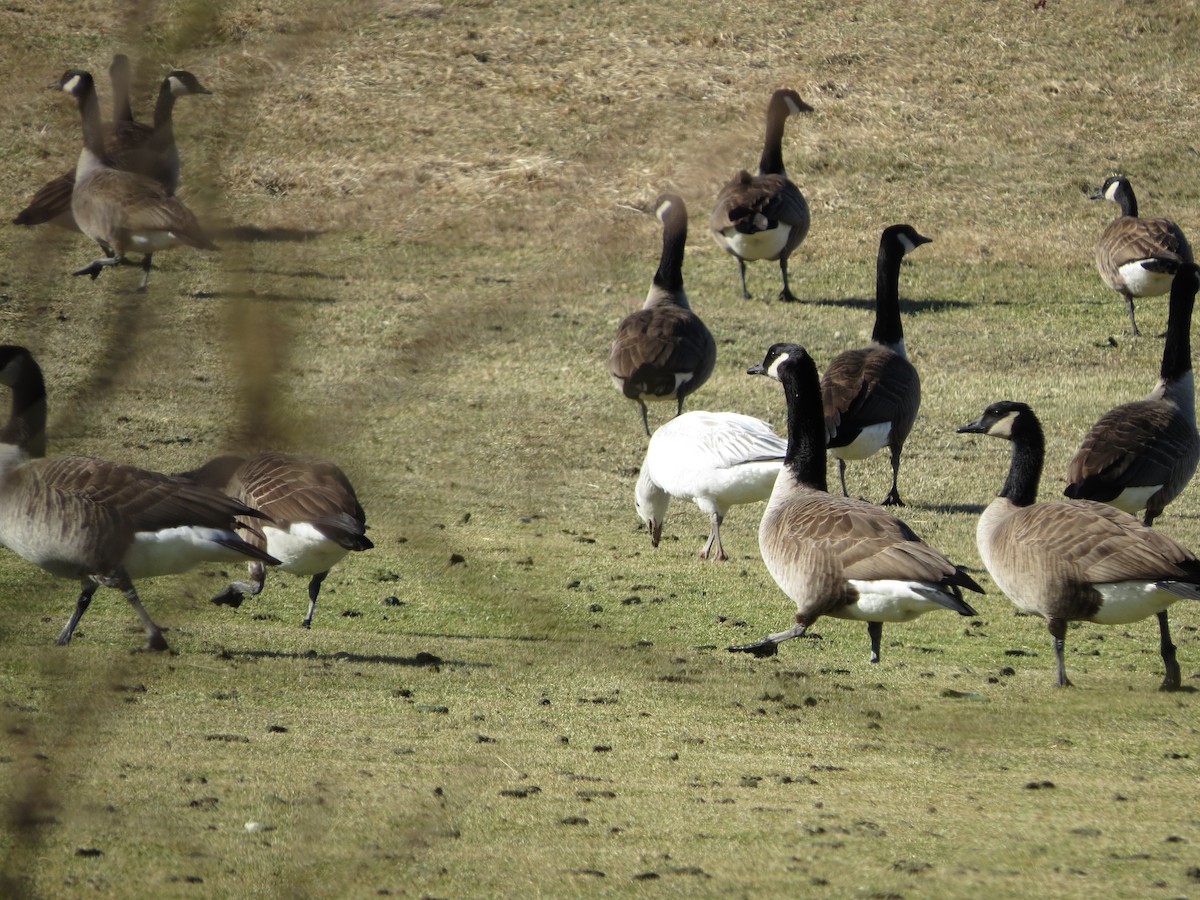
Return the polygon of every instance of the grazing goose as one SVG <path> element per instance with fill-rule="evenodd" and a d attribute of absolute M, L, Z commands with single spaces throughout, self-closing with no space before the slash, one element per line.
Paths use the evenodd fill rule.
<path fill-rule="evenodd" d="M 142 267 L 144 272 L 139 291 L 147 287 L 153 252 L 180 244 L 206 249 L 216 248 L 203 232 L 193 214 L 177 199 L 169 195 L 159 183 L 145 176 L 112 168 L 106 156 L 93 80 L 90 73 L 72 68 L 52 85 L 77 99 L 81 113 L 84 147 L 79 157 L 71 203 L 72 212 L 79 229 L 95 240 L 108 255 L 72 273 L 96 278 L 104 268 L 124 262 L 126 252 L 143 253 Z"/>
<path fill-rule="evenodd" d="M 727 648 L 731 651 L 745 651 L 760 657 L 774 655 L 780 642 L 802 636 L 821 615 L 866 621 L 871 648 L 870 662 L 879 662 L 882 622 L 906 622 L 926 612 L 946 608 L 968 617 L 977 614 L 962 598 L 962 589 L 984 592 L 972 578 L 936 550 L 922 541 L 906 524 L 882 508 L 857 499 L 828 494 L 826 479 L 824 419 L 816 365 L 803 347 L 793 344 L 774 344 L 762 362 L 747 373 L 768 375 L 782 382 L 788 411 L 788 448 L 759 529 L 760 552 L 770 574 L 796 605 L 795 626 L 750 644 Z"/>
<path fill-rule="evenodd" d="M 183 572 L 203 562 L 230 562 L 249 559 L 277 565 L 278 560 L 242 539 L 234 532 L 236 516 L 265 518 L 261 513 L 213 489 L 128 465 L 86 457 L 34 458 L 45 433 L 30 435 L 29 423 L 44 420 L 44 391 L 41 374 L 28 351 L 18 347 L 0 347 L 0 371 L 14 392 L 14 414 L 0 434 L 0 544 L 55 576 L 79 580 L 81 588 L 73 613 L 55 642 L 67 644 L 99 585 L 111 587 L 123 592 L 141 621 L 147 636 L 147 649 L 169 649 L 161 631 L 142 606 L 133 583 L 136 579 Z M 41 391 L 43 406 L 20 412 L 16 398 L 34 397 Z"/>
<path fill-rule="evenodd" d="M 683 414 L 659 427 L 651 437 L 635 488 L 635 507 L 650 534 L 652 546 L 658 546 L 666 513 L 672 497 L 693 502 L 711 518 L 710 536 L 698 554 L 701 559 L 727 560 L 720 536 L 720 526 L 730 506 L 766 500 L 770 496 L 786 450 L 786 441 L 774 433 L 769 424 L 753 417 L 731 412 L 694 411 Z"/>
<path fill-rule="evenodd" d="M 1133 515 L 1089 499 L 1035 502 L 1044 459 L 1044 436 L 1038 419 L 1028 405 L 1008 400 L 991 404 L 977 419 L 957 429 L 961 433 L 987 434 L 1012 442 L 1011 466 L 1000 493 L 983 512 L 977 527 L 977 544 L 983 561 L 993 579 L 1017 607 L 1046 619 L 1057 661 L 1056 686 L 1070 686 L 1064 663 L 1064 639 L 1069 621 L 1088 621 L 1100 624 L 1126 624 L 1157 614 L 1160 629 L 1160 651 L 1166 672 L 1161 688 L 1168 691 L 1180 687 L 1180 672 L 1169 630 L 1167 608 L 1181 598 L 1200 599 L 1200 561 L 1189 550 L 1139 522 Z"/>
<path fill-rule="evenodd" d="M 309 605 L 301 626 L 310 628 L 320 588 L 331 567 L 352 551 L 371 550 L 373 543 L 365 534 L 365 514 L 345 473 L 331 462 L 276 452 L 264 452 L 250 458 L 230 455 L 219 457 L 183 477 L 222 491 L 269 517 L 272 523 L 262 525 L 262 535 L 251 534 L 249 541 L 279 559 L 280 568 L 288 573 L 312 576 L 308 586 Z M 233 582 L 223 592 L 212 599 L 212 603 L 240 606 L 244 594 L 258 595 L 263 589 L 266 569 L 261 561 L 249 562 L 250 582 Z"/>
<path fill-rule="evenodd" d="M 813 110 L 794 90 L 782 89 L 774 92 L 768 104 L 764 144 L 756 175 L 741 170 L 718 193 L 710 221 L 711 230 L 718 245 L 737 259 L 743 300 L 751 298 L 746 285 L 746 260 L 778 260 L 782 278 L 779 300 L 793 302 L 797 299 L 788 286 L 787 258 L 805 238 L 810 224 L 810 215 L 805 199 L 797 187 L 787 178 L 782 155 L 782 141 L 786 120 L 791 115 Z"/>
<path fill-rule="evenodd" d="M 677 400 L 677 415 L 681 413 L 684 399 L 707 380 L 715 366 L 716 346 L 713 337 L 701 319 L 690 308 L 683 284 L 682 267 L 687 234 L 687 212 L 682 198 L 664 193 L 655 202 L 656 215 L 663 224 L 663 243 L 659 265 L 642 308 L 626 317 L 619 325 L 608 359 L 608 370 L 617 389 L 639 406 L 645 432 L 649 436 L 646 401 Z"/>
<path fill-rule="evenodd" d="M 891 489 L 881 504 L 903 506 L 896 484 L 903 445 L 914 423 L 920 404 L 920 378 L 906 356 L 898 292 L 898 278 L 902 258 L 916 247 L 931 241 L 907 224 L 890 226 L 882 232 L 877 261 L 876 292 L 876 315 L 871 344 L 865 347 L 844 352 L 832 359 L 821 380 L 828 446 L 836 461 L 843 495 L 848 496 L 845 479 L 846 460 L 866 459 L 885 446 L 889 448 L 893 478 Z"/>
<path fill-rule="evenodd" d="M 1195 390 L 1191 356 L 1190 328 L 1195 297 L 1200 285 L 1200 269 L 1190 263 L 1182 264 L 1174 278 L 1170 295 L 1168 323 L 1158 383 L 1144 400 L 1123 404 L 1108 411 L 1091 427 L 1069 465 L 1065 493 L 1068 498 L 1094 500 L 1110 504 L 1133 515 L 1144 508 L 1143 523 L 1149 527 L 1192 478 L 1200 458 L 1200 444 L 1195 415 Z"/>
<path fill-rule="evenodd" d="M 1129 180 L 1120 176 L 1113 176 L 1106 179 L 1102 186 L 1090 195 L 1092 200 L 1106 199 L 1120 206 L 1120 215 L 1112 220 L 1103 231 L 1096 246 L 1096 264 L 1103 281 L 1125 299 L 1133 335 L 1139 335 L 1134 312 L 1133 297 L 1157 296 L 1168 292 L 1174 275 L 1182 262 L 1193 262 L 1191 249 L 1182 231 L 1174 222 L 1162 217 L 1139 218 L 1137 201 Z"/>
<path fill-rule="evenodd" d="M 12 392 L 11 412 L 8 420 L 0 431 L 0 444 L 22 447 L 30 458 L 44 457 L 46 453 L 47 400 L 43 374 L 36 360 L 26 348 L 12 345 L 0 346 L 0 383 L 10 388 Z"/>

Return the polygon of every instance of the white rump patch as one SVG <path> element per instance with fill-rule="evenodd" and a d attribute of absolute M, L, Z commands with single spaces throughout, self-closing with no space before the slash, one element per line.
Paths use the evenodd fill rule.
<path fill-rule="evenodd" d="M 941 590 L 939 586 L 929 583 L 898 580 L 882 580 L 868 581 L 851 579 L 850 584 L 858 591 L 858 601 L 830 614 L 835 617 L 860 621 L 907 622 L 927 612 L 948 609 L 930 599 L 920 591 Z"/>
<path fill-rule="evenodd" d="M 1168 293 L 1171 287 L 1173 277 L 1169 272 L 1153 271 L 1145 267 L 1145 261 L 1135 261 L 1121 266 L 1118 270 L 1128 291 L 1135 296 L 1140 297 L 1157 296 Z"/>
<path fill-rule="evenodd" d="M 1103 600 L 1101 608 L 1089 621 L 1104 625 L 1127 624 L 1138 621 L 1161 612 L 1178 600 L 1179 596 L 1159 587 L 1155 582 L 1139 581 L 1095 585 Z"/>
<path fill-rule="evenodd" d="M 122 561 L 131 579 L 181 573 L 205 562 L 234 562 L 247 560 L 245 555 L 218 542 L 236 537 L 235 533 L 220 529 L 184 526 L 152 532 L 138 532 Z"/>
<path fill-rule="evenodd" d="M 740 258 L 748 260 L 775 260 L 784 251 L 791 233 L 791 225 L 781 223 L 772 229 L 761 230 L 752 234 L 745 234 L 731 227 L 722 232 L 728 250 Z M 766 224 L 765 219 L 761 225 Z"/>
<path fill-rule="evenodd" d="M 830 448 L 829 453 L 837 459 L 848 460 L 861 460 L 869 457 L 887 445 L 888 438 L 892 427 L 890 422 L 883 422 L 863 428 L 856 440 L 845 446 Z"/>
<path fill-rule="evenodd" d="M 263 526 L 262 530 L 267 539 L 267 552 L 281 561 L 280 568 L 292 574 L 311 575 L 326 571 L 348 554 L 347 550 L 325 536 L 309 523 L 293 523 L 287 531 L 270 526 Z"/>

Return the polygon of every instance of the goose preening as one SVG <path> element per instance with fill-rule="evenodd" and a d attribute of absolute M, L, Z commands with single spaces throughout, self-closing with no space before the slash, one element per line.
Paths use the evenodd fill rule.
<path fill-rule="evenodd" d="M 182 477 L 217 489 L 260 511 L 271 520 L 261 526 L 261 534 L 250 533 L 249 541 L 278 559 L 282 571 L 311 577 L 308 587 L 309 603 L 302 627 L 310 628 L 320 589 L 331 567 L 352 551 L 366 551 L 374 546 L 365 533 L 365 515 L 348 478 L 336 464 L 323 460 L 277 452 L 264 452 L 249 458 L 232 455 L 219 457 Z M 239 606 L 245 594 L 258 595 L 264 587 L 265 565 L 257 560 L 249 562 L 250 582 L 232 582 L 223 592 L 212 598 L 212 603 Z"/>
<path fill-rule="evenodd" d="M 1107 225 L 1101 234 L 1095 250 L 1096 264 L 1103 281 L 1125 299 L 1133 335 L 1138 335 L 1133 302 L 1135 297 L 1157 296 L 1169 292 L 1173 278 L 1181 263 L 1193 261 L 1191 249 L 1181 229 L 1171 220 L 1161 217 L 1140 218 L 1135 194 L 1128 178 L 1112 175 L 1088 198 L 1094 200 L 1108 200 L 1119 205 L 1120 214 Z"/>
<path fill-rule="evenodd" d="M 1200 562 L 1193 553 L 1120 509 L 1092 500 L 1062 500 L 1040 503 L 1035 502 L 1044 460 L 1044 437 L 1040 423 L 1028 404 L 1002 400 L 988 406 L 977 419 L 958 428 L 959 433 L 978 433 L 1006 439 L 1012 443 L 1010 468 L 999 495 L 986 508 L 977 524 L 977 543 L 982 560 L 996 583 L 1018 608 L 1045 618 L 1053 642 L 1057 665 L 1056 686 L 1069 686 L 1064 660 L 1064 640 L 1069 621 L 1087 621 L 1099 624 L 1127 624 L 1156 614 L 1160 630 L 1160 651 L 1166 672 L 1161 687 L 1166 691 L 1180 687 L 1180 672 L 1169 630 L 1167 608 L 1181 598 L 1200 599 Z"/>
<path fill-rule="evenodd" d="M 152 125 L 134 121 L 129 102 L 129 64 L 127 58 L 118 54 L 110 68 L 113 86 L 114 120 L 105 137 L 105 157 L 113 168 L 145 175 L 160 183 L 167 194 L 173 196 L 179 187 L 180 160 L 173 129 L 173 111 L 175 100 L 182 96 L 212 93 L 190 72 L 179 70 L 169 73 L 161 82 Z M 13 220 L 13 224 L 33 226 L 49 222 L 70 229 L 79 230 L 70 207 L 76 175 L 74 168 L 44 185 Z"/>
<path fill-rule="evenodd" d="M 1111 504 L 1133 515 L 1145 509 L 1143 521 L 1148 527 L 1189 482 L 1200 460 L 1200 437 L 1196 426 L 1194 373 L 1192 368 L 1190 330 L 1195 297 L 1200 285 L 1200 269 L 1190 263 L 1181 264 L 1171 286 L 1167 329 L 1158 383 L 1144 400 L 1122 404 L 1108 411 L 1090 428 L 1069 465 L 1064 494 L 1069 498 L 1094 500 Z"/>
<path fill-rule="evenodd" d="M 182 244 L 200 249 L 216 249 L 216 245 L 205 235 L 192 212 L 155 180 L 144 175 L 113 168 L 106 156 L 97 100 L 92 76 L 83 70 L 71 69 L 51 86 L 77 99 L 81 114 L 84 147 L 79 157 L 71 199 L 72 214 L 80 230 L 97 242 L 107 255 L 72 273 L 96 278 L 105 267 L 122 264 L 128 252 L 142 253 L 143 278 L 138 290 L 145 290 L 149 277 L 152 255 L 157 251 Z"/>
<path fill-rule="evenodd" d="M 796 605 L 795 626 L 750 644 L 728 647 L 730 651 L 746 651 L 760 657 L 774 655 L 780 642 L 802 636 L 821 615 L 866 622 L 871 647 L 870 662 L 878 662 L 883 622 L 907 622 L 926 612 L 945 608 L 969 617 L 977 614 L 962 598 L 962 588 L 983 594 L 983 590 L 968 574 L 922 540 L 908 526 L 885 509 L 854 498 L 833 495 L 827 492 L 824 417 L 816 365 L 803 347 L 793 344 L 774 344 L 760 363 L 747 371 L 781 381 L 788 409 L 788 447 L 759 529 L 760 552 L 770 574 Z"/>
<path fill-rule="evenodd" d="M 692 411 L 681 415 L 659 427 L 651 437 L 635 488 L 635 505 L 655 547 L 659 544 L 664 520 L 671 498 L 691 501 L 710 517 L 710 535 L 698 554 L 701 559 L 727 560 L 719 529 L 730 506 L 766 500 L 770 496 L 787 447 L 786 440 L 775 434 L 768 423 L 753 417 L 731 412 Z"/>
<path fill-rule="evenodd" d="M 764 142 L 756 175 L 741 171 L 725 184 L 718 194 L 710 221 L 710 228 L 718 245 L 737 259 L 743 300 L 751 298 L 746 283 L 746 261 L 778 260 L 782 279 L 782 289 L 777 299 L 784 301 L 797 301 L 789 286 L 787 265 L 789 256 L 804 239 L 809 229 L 810 215 L 806 200 L 795 184 L 788 179 L 782 156 L 782 140 L 786 121 L 789 116 L 813 110 L 794 90 L 781 89 L 774 92 L 768 104 Z"/>
<path fill-rule="evenodd" d="M 898 289 L 899 270 L 903 256 L 930 240 L 905 223 L 886 228 L 881 236 L 877 260 L 875 322 L 870 345 L 838 354 L 829 364 L 821 380 L 828 447 L 835 459 L 843 495 L 848 495 L 845 479 L 846 460 L 866 459 L 885 446 L 890 450 L 893 486 L 881 504 L 904 506 L 896 486 L 903 445 L 914 423 L 920 404 L 920 378 L 906 355 Z"/>
<path fill-rule="evenodd" d="M 664 193 L 655 202 L 656 215 L 663 224 L 662 250 L 659 265 L 642 308 L 626 317 L 619 325 L 607 362 L 609 372 L 617 389 L 638 404 L 646 434 L 650 435 L 646 402 L 676 400 L 676 416 L 681 413 L 685 397 L 700 387 L 710 376 L 716 361 L 716 344 L 705 323 L 691 310 L 683 284 L 682 269 L 687 233 L 687 212 L 682 198 Z"/>
<path fill-rule="evenodd" d="M 234 530 L 240 526 L 253 534 L 256 527 L 237 525 L 237 517 L 265 518 L 261 513 L 217 491 L 186 480 L 111 461 L 79 456 L 35 458 L 37 443 L 28 443 L 28 423 L 44 417 L 44 389 L 40 370 L 25 348 L 0 347 L 0 372 L 16 398 L 43 394 L 41 412 L 35 406 L 20 423 L 16 414 L 3 429 L 0 445 L 0 544 L 57 577 L 78 579 L 82 587 L 72 614 L 55 642 L 66 645 L 100 585 L 120 590 L 132 606 L 147 635 L 147 649 L 169 649 L 161 631 L 142 606 L 133 583 L 137 579 L 187 571 L 200 563 L 256 560 L 273 565 L 279 561 L 241 538 Z"/>

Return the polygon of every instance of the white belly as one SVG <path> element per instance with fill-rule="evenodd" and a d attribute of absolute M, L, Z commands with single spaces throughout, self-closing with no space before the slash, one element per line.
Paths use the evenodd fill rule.
<path fill-rule="evenodd" d="M 1089 620 L 1098 624 L 1111 625 L 1127 624 L 1138 621 L 1163 611 L 1180 598 L 1176 595 L 1157 587 L 1153 582 L 1122 582 L 1095 586 L 1103 598 L 1101 610 Z"/>
<path fill-rule="evenodd" d="M 775 228 L 750 234 L 740 232 L 733 228 L 727 229 L 723 234 L 727 249 L 735 255 L 743 259 L 752 260 L 777 259 L 784 250 L 791 233 L 791 226 L 782 223 Z"/>
<path fill-rule="evenodd" d="M 829 452 L 835 458 L 845 460 L 859 460 L 867 458 L 886 446 L 889 438 L 891 427 L 890 421 L 873 425 L 863 429 L 855 440 L 846 446 L 830 448 Z"/>
<path fill-rule="evenodd" d="M 140 532 L 135 534 L 133 542 L 122 561 L 128 575 L 132 579 L 185 572 L 205 562 L 232 562 L 245 561 L 247 556 L 216 541 L 233 537 L 233 533 L 218 529 L 183 526 L 155 532 Z"/>
<path fill-rule="evenodd" d="M 1170 273 L 1148 270 L 1139 262 L 1132 262 L 1119 267 L 1119 272 L 1129 292 L 1137 297 L 1155 296 L 1167 293 L 1170 289 L 1173 277 Z"/>
<path fill-rule="evenodd" d="M 312 575 L 326 571 L 347 555 L 348 551 L 323 535 L 308 523 L 296 523 L 286 531 L 266 525 L 262 530 L 267 539 L 267 552 L 281 561 L 280 569 L 290 573 L 301 575 Z"/>

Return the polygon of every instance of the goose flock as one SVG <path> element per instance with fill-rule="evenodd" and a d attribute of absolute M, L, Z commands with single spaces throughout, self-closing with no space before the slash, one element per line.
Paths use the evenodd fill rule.
<path fill-rule="evenodd" d="M 764 566 L 796 608 L 793 625 L 728 651 L 773 656 L 782 642 L 805 635 L 822 615 L 866 623 L 872 664 L 879 662 L 883 623 L 905 623 L 934 610 L 977 616 L 966 595 L 984 591 L 966 569 L 926 542 L 888 508 L 904 507 L 898 486 L 901 457 L 920 409 L 922 380 L 906 352 L 899 294 L 901 260 L 931 239 L 903 222 L 882 230 L 877 258 L 875 320 L 869 344 L 836 354 L 823 370 L 800 343 L 774 342 L 748 372 L 780 383 L 787 415 L 787 435 L 742 413 L 683 409 L 715 371 L 718 341 L 686 296 L 683 273 L 689 214 L 681 196 L 664 192 L 653 205 L 663 233 L 659 261 L 643 306 L 620 321 L 607 358 L 607 371 L 620 394 L 635 404 L 648 442 L 635 487 L 635 509 L 656 548 L 671 498 L 693 502 L 709 517 L 710 531 L 699 558 L 728 560 L 719 529 L 731 506 L 766 501 L 757 536 Z M 1063 656 L 1066 627 L 1072 620 L 1117 625 L 1157 617 L 1166 691 L 1182 685 L 1166 610 L 1179 599 L 1200 599 L 1200 559 L 1151 526 L 1191 479 L 1200 460 L 1189 333 L 1200 274 L 1180 227 L 1165 218 L 1142 218 L 1128 178 L 1107 178 L 1092 197 L 1115 203 L 1121 212 L 1100 235 L 1094 255 L 1101 278 L 1123 298 L 1135 336 L 1134 298 L 1171 294 L 1159 380 L 1146 398 L 1114 407 L 1090 428 L 1070 464 L 1065 499 L 1039 503 L 1036 497 L 1045 456 L 1042 428 L 1032 408 L 1013 399 L 994 402 L 958 432 L 1001 437 L 1013 445 L 1009 476 L 977 524 L 978 553 L 993 581 L 1019 608 L 1044 618 L 1053 641 L 1059 686 L 1070 685 Z M 363 508 L 347 475 L 331 461 L 270 449 L 221 455 L 180 474 L 164 474 L 90 456 L 46 457 L 47 391 L 42 371 L 28 348 L 0 345 L 0 381 L 12 391 L 11 415 L 0 431 L 0 544 L 55 576 L 77 580 L 81 592 L 56 642 L 68 644 L 99 586 L 121 590 L 144 627 L 147 649 L 166 650 L 166 640 L 139 600 L 134 580 L 182 572 L 205 562 L 246 562 L 250 577 L 229 583 L 211 602 L 235 607 L 263 590 L 268 566 L 308 577 L 308 608 L 300 625 L 310 628 L 322 585 L 331 568 L 351 553 L 372 549 Z M 12 222 L 27 227 L 49 224 L 79 231 L 98 245 L 102 255 L 71 273 L 93 278 L 139 253 L 144 292 L 156 253 L 169 248 L 218 249 L 178 194 L 181 166 L 172 123 L 176 98 L 210 94 L 192 73 L 176 69 L 162 79 L 152 124 L 135 122 L 129 95 L 130 61 L 120 54 L 112 60 L 113 121 L 105 127 L 92 74 L 73 67 L 50 86 L 77 101 L 83 142 L 76 166 L 36 191 Z M 710 234 L 737 262 L 741 297 L 748 298 L 747 262 L 776 261 L 780 270 L 779 301 L 796 302 L 787 264 L 810 230 L 810 207 L 783 165 L 783 136 L 788 118 L 814 111 L 794 90 L 780 89 L 769 97 L 762 151 L 756 172 L 739 171 L 720 188 L 710 215 Z M 878 505 L 849 495 L 845 463 L 870 457 L 886 447 L 890 456 L 892 487 Z M 651 430 L 648 402 L 675 402 L 675 417 Z M 836 460 L 840 492 L 828 490 L 827 454 Z"/>
<path fill-rule="evenodd" d="M 647 307 L 621 322 L 608 365 L 619 389 L 639 403 L 646 432 L 650 435 L 645 400 L 676 399 L 676 416 L 651 435 L 635 489 L 635 507 L 657 548 L 669 498 L 689 499 L 710 517 L 712 530 L 699 556 L 726 560 L 718 529 L 729 505 L 768 500 L 759 528 L 759 552 L 772 578 L 797 607 L 793 626 L 728 650 L 770 657 L 783 641 L 803 636 L 822 615 L 867 622 L 871 662 L 879 662 L 883 623 L 908 621 L 939 608 L 975 617 L 962 592 L 984 593 L 979 584 L 884 507 L 904 506 L 898 486 L 901 453 L 920 409 L 920 376 L 906 354 L 899 298 L 899 271 L 903 257 L 931 239 L 905 223 L 889 226 L 881 235 L 877 262 L 875 323 L 870 344 L 835 355 L 821 375 L 810 353 L 798 343 L 775 343 L 749 373 L 772 377 L 783 385 L 788 427 L 786 442 L 759 420 L 732 412 L 682 412 L 683 399 L 700 389 L 714 365 L 710 333 L 683 298 L 681 270 L 687 219 L 681 199 L 665 194 L 655 207 L 664 225 L 664 248 Z M 1040 423 L 1029 405 L 1005 399 L 957 431 L 1002 437 L 1013 443 L 1011 468 L 1002 489 L 980 518 L 976 535 L 979 554 L 994 583 L 1021 609 L 1045 618 L 1055 648 L 1058 686 L 1069 686 L 1062 649 L 1068 621 L 1123 624 L 1154 616 L 1158 619 L 1165 691 L 1180 688 L 1181 678 L 1166 611 L 1178 599 L 1200 599 L 1200 562 L 1190 551 L 1150 527 L 1190 481 L 1200 460 L 1189 332 L 1200 275 L 1179 226 L 1165 218 L 1140 218 L 1130 180 L 1115 175 L 1091 196 L 1118 204 L 1121 213 L 1102 232 L 1094 253 L 1099 274 L 1125 301 L 1132 333 L 1138 335 L 1133 299 L 1170 293 L 1169 315 L 1159 379 L 1147 398 L 1113 407 L 1088 431 L 1070 464 L 1064 501 L 1036 503 L 1045 450 Z M 787 176 L 781 153 L 786 118 L 812 109 L 793 90 L 777 90 L 769 101 L 763 151 L 757 173 L 739 172 L 719 190 L 710 221 L 718 245 L 737 259 L 742 297 L 746 298 L 746 261 L 779 260 L 783 284 L 779 300 L 796 301 L 788 281 L 787 260 L 811 228 L 809 210 L 799 189 Z M 886 447 L 890 453 L 893 485 L 879 506 L 849 496 L 845 462 L 866 458 Z M 668 307 L 689 329 L 645 328 L 653 302 Z M 637 388 L 613 366 L 616 359 L 637 360 L 642 372 Z M 826 477 L 827 454 L 836 459 L 841 495 L 829 492 Z M 667 300 L 661 288 L 670 281 L 675 299 Z"/>

